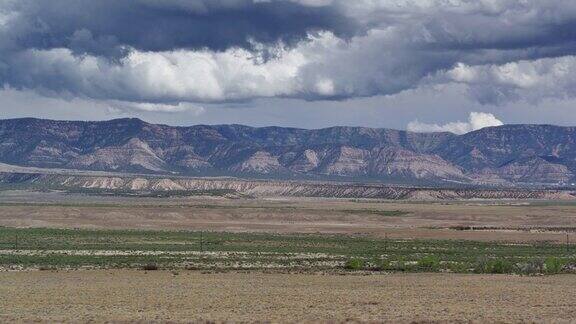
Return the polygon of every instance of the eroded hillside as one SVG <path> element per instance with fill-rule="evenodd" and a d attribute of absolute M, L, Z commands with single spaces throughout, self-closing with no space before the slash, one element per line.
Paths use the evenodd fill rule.
<path fill-rule="evenodd" d="M 229 176 L 348 181 L 352 179 L 374 180 L 408 184 L 447 184 L 456 183 L 485 185 L 538 184 L 569 186 L 576 181 L 576 128 L 541 125 L 514 125 L 486 128 L 460 136 L 449 133 L 415 133 L 393 130 L 356 127 L 337 127 L 315 130 L 275 127 L 255 128 L 237 125 L 177 127 L 150 124 L 137 119 L 123 119 L 101 122 L 72 122 L 31 119 L 0 120 L 0 162 L 21 166 L 114 172 L 128 172 L 154 174 L 173 174 L 193 176 Z"/>
<path fill-rule="evenodd" d="M 189 194 L 200 193 L 214 193 L 227 195 L 233 197 L 237 195 L 259 197 L 312 197 L 345 198 L 371 198 L 401 200 L 448 200 L 471 199 L 540 199 L 571 200 L 576 199 L 576 192 L 568 190 L 520 189 L 483 189 L 465 188 L 455 189 L 406 187 L 398 186 L 389 186 L 381 184 L 369 184 L 326 182 L 262 180 L 250 180 L 227 178 L 220 178 L 149 177 L 134 175 L 97 176 L 91 175 L 41 174 L 37 173 L 0 173 L 0 184 L 20 188 L 45 189 L 57 189 L 98 193 L 127 193 L 140 194 L 153 192 L 180 193 L 185 192 Z"/>

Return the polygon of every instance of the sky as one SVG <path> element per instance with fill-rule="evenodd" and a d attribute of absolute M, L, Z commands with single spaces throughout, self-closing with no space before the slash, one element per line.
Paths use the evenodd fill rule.
<path fill-rule="evenodd" d="M 32 117 L 71 120 L 101 120 L 136 116 L 149 122 L 177 125 L 212 124 L 236 124 L 314 128 L 342 125 L 392 128 L 416 131 L 450 131 L 462 134 L 482 127 L 513 123 L 576 125 L 576 2 L 571 0 L 179 0 L 0 0 L 0 118 Z"/>

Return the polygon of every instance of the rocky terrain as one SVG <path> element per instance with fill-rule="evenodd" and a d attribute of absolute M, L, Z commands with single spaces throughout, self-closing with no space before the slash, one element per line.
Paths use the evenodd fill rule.
<path fill-rule="evenodd" d="M 100 122 L 57 121 L 34 119 L 0 120 L 0 162 L 25 167 L 50 168 L 171 175 L 204 176 L 235 176 L 277 179 L 340 180 L 365 180 L 412 184 L 455 184 L 508 185 L 537 184 L 570 186 L 576 179 L 576 128 L 544 125 L 510 125 L 486 128 L 460 136 L 449 133 L 414 133 L 396 130 L 353 127 L 336 127 L 314 130 L 275 127 L 255 128 L 238 125 L 176 127 L 150 124 L 137 119 L 122 119 Z"/>
<path fill-rule="evenodd" d="M 161 177 L 134 175 L 79 175 L 61 174 L 0 172 L 0 185 L 7 185 L 11 188 L 56 189 L 94 193 L 150 193 L 167 192 L 212 193 L 234 197 L 242 196 L 263 197 L 322 197 L 345 198 L 371 198 L 401 200 L 451 200 L 474 199 L 527 199 L 576 200 L 576 191 L 570 190 L 493 188 L 495 189 L 467 188 L 432 188 L 336 182 L 269 180 L 250 180 L 230 178 L 215 178 Z"/>

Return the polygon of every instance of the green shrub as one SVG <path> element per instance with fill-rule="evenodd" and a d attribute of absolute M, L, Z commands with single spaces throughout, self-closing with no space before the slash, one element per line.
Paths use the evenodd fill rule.
<path fill-rule="evenodd" d="M 430 255 L 422 258 L 418 261 L 418 265 L 419 269 L 426 271 L 438 271 L 440 267 L 440 261 L 438 257 L 436 256 Z"/>
<path fill-rule="evenodd" d="M 379 262 L 375 268 L 376 270 L 381 271 L 403 271 L 401 272 L 412 270 L 416 270 L 414 266 L 411 265 L 403 259 L 399 258 L 401 259 L 395 261 L 387 260 L 383 260 L 379 261 Z"/>
<path fill-rule="evenodd" d="M 490 260 L 485 258 L 482 258 L 478 260 L 475 268 L 475 272 L 480 273 L 502 274 L 513 273 L 515 268 L 513 263 L 503 259 Z"/>
<path fill-rule="evenodd" d="M 383 259 L 385 260 L 380 260 L 379 264 L 377 265 L 377 269 L 380 271 L 392 270 L 391 267 L 391 262 L 389 260 Z"/>
<path fill-rule="evenodd" d="M 355 258 L 347 261 L 345 265 L 345 268 L 349 270 L 359 270 L 363 269 L 365 265 L 365 261 L 361 259 Z"/>
<path fill-rule="evenodd" d="M 479 257 L 476 262 L 475 266 L 474 267 L 474 272 L 477 273 L 489 273 L 489 260 L 485 257 Z"/>
<path fill-rule="evenodd" d="M 561 272 L 563 267 L 564 267 L 565 263 L 564 261 L 558 258 L 554 257 L 550 257 L 545 260 L 544 266 L 546 273 L 551 274 L 557 274 Z"/>
<path fill-rule="evenodd" d="M 514 265 L 510 262 L 506 260 L 501 259 L 497 259 L 490 262 L 490 273 L 499 274 L 505 274 L 514 272 Z"/>
<path fill-rule="evenodd" d="M 373 258 L 370 262 L 366 262 L 365 264 L 365 268 L 370 270 L 373 271 L 383 271 L 387 269 L 388 267 L 389 261 L 383 259 L 377 258 Z"/>

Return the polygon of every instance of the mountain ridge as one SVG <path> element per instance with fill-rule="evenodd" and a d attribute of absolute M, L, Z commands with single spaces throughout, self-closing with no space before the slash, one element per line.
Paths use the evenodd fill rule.
<path fill-rule="evenodd" d="M 461 135 L 445 132 L 419 133 L 393 129 L 343 126 L 314 129 L 272 126 L 256 127 L 235 124 L 215 125 L 174 126 L 148 123 L 137 118 L 125 118 L 102 121 L 62 121 L 33 118 L 0 119 L 0 162 L 21 166 L 121 172 L 137 172 L 163 174 L 250 176 L 268 178 L 280 177 L 298 179 L 366 179 L 415 183 L 440 183 L 453 182 L 475 184 L 551 184 L 566 185 L 576 180 L 576 127 L 549 125 L 516 124 L 485 128 Z"/>

